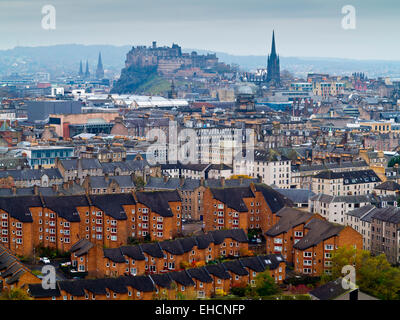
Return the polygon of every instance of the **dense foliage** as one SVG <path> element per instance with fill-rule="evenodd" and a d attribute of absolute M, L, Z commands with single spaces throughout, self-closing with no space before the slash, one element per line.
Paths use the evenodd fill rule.
<path fill-rule="evenodd" d="M 117 82 L 114 85 L 110 93 L 126 94 L 127 93 L 136 93 L 140 87 L 157 77 L 157 69 L 155 66 L 141 67 L 132 65 L 131 67 L 125 68 L 121 71 L 121 75 Z"/>
<path fill-rule="evenodd" d="M 332 274 L 323 276 L 321 281 L 326 282 L 343 276 L 342 271 L 343 266 L 347 265 L 351 265 L 355 266 L 356 276 L 356 284 L 361 291 L 374 296 L 380 299 L 389 300 L 396 300 L 400 299 L 400 268 L 391 266 L 384 254 L 374 256 L 368 251 L 357 250 L 351 247 L 341 247 L 333 254 L 332 261 Z"/>

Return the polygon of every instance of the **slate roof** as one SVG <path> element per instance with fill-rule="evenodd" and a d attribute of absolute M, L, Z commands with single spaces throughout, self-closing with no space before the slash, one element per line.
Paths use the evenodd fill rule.
<path fill-rule="evenodd" d="M 339 234 L 345 227 L 341 225 L 336 225 L 330 222 L 316 218 L 314 218 L 306 224 L 305 228 L 309 229 L 306 235 L 295 244 L 294 243 L 293 247 L 300 250 L 304 250 L 316 245 L 323 241 Z"/>
<path fill-rule="evenodd" d="M 233 187 L 249 187 L 251 183 L 258 183 L 259 179 L 256 178 L 252 179 L 225 179 L 224 183 L 223 185 L 221 179 L 206 179 L 204 182 L 204 186 L 212 188 Z"/>
<path fill-rule="evenodd" d="M 241 263 L 240 260 L 235 260 L 231 261 L 227 261 L 221 264 L 226 268 L 226 270 L 230 271 L 235 274 L 238 275 L 242 276 L 249 275 L 248 271 L 244 267 Z"/>
<path fill-rule="evenodd" d="M 178 284 L 186 287 L 195 285 L 194 279 L 205 283 L 209 283 L 213 281 L 212 276 L 222 279 L 230 279 L 231 277 L 228 270 L 235 274 L 244 276 L 249 274 L 245 266 L 258 272 L 264 271 L 268 267 L 272 270 L 276 268 L 280 262 L 284 261 L 282 255 L 267 255 L 234 260 L 225 262 L 221 264 L 209 265 L 199 268 L 194 268 L 186 270 L 169 272 L 164 274 L 158 274 L 138 276 L 125 275 L 116 278 L 86 279 L 57 281 L 57 288 L 54 290 L 43 290 L 41 284 L 35 285 L 29 285 L 30 294 L 34 297 L 43 297 L 60 296 L 62 290 L 74 296 L 85 296 L 85 290 L 97 295 L 106 295 L 107 289 L 117 293 L 126 293 L 129 286 L 134 288 L 141 292 L 152 292 L 156 290 L 156 286 L 164 288 L 171 288 L 173 280 Z"/>
<path fill-rule="evenodd" d="M 387 206 L 389 207 L 381 208 L 376 208 L 373 210 L 373 214 L 371 218 L 374 219 L 382 221 L 391 223 L 398 224 L 400 223 L 400 209 L 399 207 Z"/>
<path fill-rule="evenodd" d="M 292 201 L 294 203 L 308 203 L 309 198 L 313 197 L 316 194 L 312 191 L 307 189 L 283 189 L 275 188 L 275 190 Z"/>
<path fill-rule="evenodd" d="M 32 271 L 21 262 L 15 257 L 13 253 L 4 247 L 5 246 L 0 245 L 0 277 L 4 279 L 7 284 L 13 284 L 19 281 L 20 277 L 26 273 Z"/>
<path fill-rule="evenodd" d="M 132 259 L 137 260 L 144 260 L 145 258 L 141 249 L 140 246 L 122 246 L 121 248 L 120 246 L 121 252 L 122 254 L 127 256 Z"/>
<path fill-rule="evenodd" d="M 134 188 L 135 186 L 131 176 L 129 175 L 117 175 L 119 176 L 115 176 L 109 177 L 109 182 L 113 181 L 121 188 Z"/>
<path fill-rule="evenodd" d="M 320 300 L 331 300 L 336 298 L 348 292 L 349 291 L 348 289 L 344 289 L 342 285 L 342 278 L 339 278 L 339 279 L 332 281 L 329 282 L 310 291 L 309 294 L 319 299 Z"/>
<path fill-rule="evenodd" d="M 116 220 L 126 220 L 127 218 L 126 214 L 124 210 L 123 205 L 135 205 L 136 202 L 132 194 L 128 193 L 122 193 L 120 194 L 115 194 L 93 195 L 89 195 L 92 205 L 98 208 L 103 211 L 107 215 L 111 217 Z"/>
<path fill-rule="evenodd" d="M 21 222 L 33 222 L 32 216 L 30 211 L 30 207 L 42 207 L 42 203 L 39 196 L 21 196 L 19 197 L 0 197 L 0 208 L 10 214 L 10 216 L 16 219 Z"/>
<path fill-rule="evenodd" d="M 96 189 L 105 189 L 108 187 L 108 183 L 106 181 L 104 176 L 90 176 L 88 177 L 89 181 L 90 187 Z"/>
<path fill-rule="evenodd" d="M 103 169 L 102 168 L 101 164 L 98 159 L 86 158 L 82 158 L 80 159 L 60 160 L 61 163 L 65 170 L 77 170 L 78 168 L 78 161 L 81 161 L 81 166 L 83 170 L 99 169 Z"/>
<path fill-rule="evenodd" d="M 178 271 L 172 272 L 167 273 L 170 275 L 171 279 L 175 281 L 181 285 L 186 286 L 194 286 L 195 283 L 194 282 L 187 272 L 186 270 L 182 271 Z"/>
<path fill-rule="evenodd" d="M 279 221 L 264 233 L 268 236 L 273 237 L 284 233 L 297 226 L 304 223 L 313 217 L 313 214 L 299 210 L 299 209 L 285 207 L 281 209 L 281 210 L 277 212 L 277 216 L 280 217 Z"/>
<path fill-rule="evenodd" d="M 78 257 L 88 253 L 89 250 L 95 246 L 95 245 L 88 240 L 86 239 L 80 239 L 80 240 L 71 246 L 70 251 L 71 252 L 75 254 Z"/>
<path fill-rule="evenodd" d="M 105 258 L 107 258 L 112 261 L 116 263 L 124 263 L 126 260 L 123 254 L 122 253 L 120 248 L 104 248 L 103 250 L 103 254 Z"/>
<path fill-rule="evenodd" d="M 270 208 L 273 214 L 274 213 L 275 213 L 282 209 L 282 208 L 286 206 L 290 207 L 294 206 L 293 202 L 290 199 L 276 191 L 270 187 L 264 184 L 255 184 L 255 188 L 256 192 L 261 192 L 266 202 Z"/>
<path fill-rule="evenodd" d="M 150 276 L 153 280 L 157 286 L 165 288 L 171 288 L 171 286 L 173 282 L 172 278 L 170 277 L 168 273 L 164 274 L 154 274 Z"/>
<path fill-rule="evenodd" d="M 137 192 L 136 195 L 138 202 L 145 205 L 147 207 L 152 211 L 164 217 L 172 217 L 173 214 L 169 205 L 169 202 L 176 202 L 181 201 L 178 191 L 153 191 L 155 192 L 146 191 L 144 192 Z"/>
<path fill-rule="evenodd" d="M 376 174 L 373 170 L 361 170 L 359 171 L 337 172 L 329 171 L 325 171 L 321 172 L 314 176 L 314 178 L 325 179 L 343 179 L 343 184 L 346 185 L 354 184 L 367 183 L 381 182 L 381 180 Z"/>
<path fill-rule="evenodd" d="M 334 162 L 335 163 L 330 163 L 319 165 L 315 164 L 311 165 L 301 165 L 296 167 L 292 167 L 297 171 L 322 171 L 335 169 L 342 168 L 353 168 L 368 167 L 368 165 L 365 160 L 360 160 L 362 161 L 344 161 L 340 163 Z"/>
<path fill-rule="evenodd" d="M 214 198 L 228 206 L 229 208 L 233 209 L 238 212 L 248 212 L 248 209 L 242 198 L 248 198 L 255 197 L 250 187 L 239 187 L 237 188 L 209 188 Z"/>
<path fill-rule="evenodd" d="M 164 254 L 161 248 L 157 242 L 153 243 L 146 243 L 140 244 L 140 247 L 142 251 L 148 254 L 153 257 L 158 258 L 163 258 L 164 256 Z"/>
<path fill-rule="evenodd" d="M 43 197 L 44 205 L 59 215 L 58 216 L 63 218 L 71 222 L 80 222 L 80 217 L 77 210 L 78 207 L 88 207 L 89 205 L 87 198 L 83 195 L 79 195 L 75 196 L 57 196 Z"/>
<path fill-rule="evenodd" d="M 62 180 L 63 178 L 60 172 L 57 168 L 39 169 L 32 169 L 24 168 L 26 169 L 18 170 L 4 170 L 0 171 L 0 178 L 5 178 L 10 176 L 16 181 L 24 181 L 41 180 L 41 178 L 45 175 L 46 175 L 52 180 L 56 179 L 58 180 Z"/>
<path fill-rule="evenodd" d="M 59 297 L 60 295 L 60 291 L 57 285 L 56 288 L 57 289 L 44 289 L 42 285 L 43 284 L 29 284 L 28 287 L 28 291 L 30 295 L 36 298 L 42 298 Z M 79 295 L 74 295 L 77 296 Z"/>
<path fill-rule="evenodd" d="M 204 267 L 202 268 L 194 268 L 186 270 L 188 272 L 189 276 L 199 281 L 206 283 L 210 283 L 214 280 L 212 278 L 206 269 Z"/>
<path fill-rule="evenodd" d="M 230 279 L 231 277 L 229 273 L 226 269 L 222 264 L 216 264 L 212 265 L 208 265 L 204 267 L 209 273 L 210 274 L 215 276 L 221 279 Z"/>
<path fill-rule="evenodd" d="M 169 240 L 165 241 L 159 242 L 159 244 L 162 249 L 162 250 L 166 251 L 171 254 L 176 255 L 180 255 L 184 254 L 184 251 L 180 241 L 178 240 Z"/>
<path fill-rule="evenodd" d="M 226 230 L 219 230 L 211 231 L 209 232 L 214 240 L 214 244 L 219 244 L 224 243 L 225 239 L 230 238 L 242 243 L 246 243 L 248 242 L 248 238 L 244 230 L 242 229 L 230 229 Z"/>
<path fill-rule="evenodd" d="M 390 180 L 388 180 L 379 185 L 374 188 L 380 190 L 395 191 L 399 191 L 400 189 L 400 184 L 397 183 L 397 182 Z"/>

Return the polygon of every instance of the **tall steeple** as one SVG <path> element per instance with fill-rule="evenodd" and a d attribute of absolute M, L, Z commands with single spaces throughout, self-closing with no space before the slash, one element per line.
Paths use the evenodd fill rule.
<path fill-rule="evenodd" d="M 271 52 L 271 56 L 276 55 L 275 40 L 274 31 L 273 29 L 272 41 Z"/>
<path fill-rule="evenodd" d="M 89 78 L 90 76 L 89 68 L 88 59 L 86 62 L 86 65 L 85 78 Z"/>
<path fill-rule="evenodd" d="M 80 65 L 79 72 L 78 76 L 79 74 L 79 77 L 83 77 L 83 69 L 82 60 L 80 60 Z"/>
<path fill-rule="evenodd" d="M 96 79 L 103 79 L 104 77 L 104 71 L 102 61 L 101 52 L 99 52 L 98 61 L 96 72 Z"/>
<path fill-rule="evenodd" d="M 272 39 L 271 52 L 269 56 L 268 54 L 267 63 L 267 82 L 272 82 L 276 85 L 280 85 L 280 66 L 279 57 L 276 53 L 276 49 L 275 40 L 274 29 L 273 31 Z"/>

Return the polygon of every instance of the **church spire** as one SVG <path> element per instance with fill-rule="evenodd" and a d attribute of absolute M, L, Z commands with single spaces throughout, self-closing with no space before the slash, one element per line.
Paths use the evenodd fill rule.
<path fill-rule="evenodd" d="M 86 66 L 85 77 L 88 78 L 90 77 L 89 67 L 88 60 L 86 62 Z"/>
<path fill-rule="evenodd" d="M 279 57 L 276 53 L 275 37 L 274 30 L 273 31 L 272 38 L 271 53 L 268 55 L 267 60 L 267 82 L 271 82 L 279 86 L 280 82 L 280 64 Z"/>
<path fill-rule="evenodd" d="M 271 52 L 271 56 L 272 56 L 276 55 L 275 40 L 274 31 L 273 29 L 272 41 Z"/>
<path fill-rule="evenodd" d="M 80 77 L 84 76 L 83 75 L 83 69 L 82 60 L 80 60 L 79 76 Z"/>
<path fill-rule="evenodd" d="M 101 52 L 99 52 L 98 61 L 96 72 L 96 78 L 99 79 L 103 79 L 104 77 L 104 71 L 102 61 Z"/>

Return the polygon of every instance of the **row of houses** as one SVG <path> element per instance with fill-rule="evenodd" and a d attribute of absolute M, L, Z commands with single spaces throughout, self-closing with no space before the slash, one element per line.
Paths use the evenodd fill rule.
<path fill-rule="evenodd" d="M 237 257 L 242 256 L 248 252 L 248 240 L 247 235 L 243 229 L 226 230 L 212 231 L 206 234 L 164 241 L 147 243 L 142 243 L 135 245 L 128 245 L 115 248 L 104 248 L 94 244 L 85 239 L 81 239 L 71 247 L 71 264 L 74 269 L 79 272 L 87 272 L 89 276 L 94 276 L 99 277 L 110 276 L 115 277 L 123 275 L 151 274 L 168 272 L 180 270 L 184 269 L 184 264 L 192 266 L 198 263 L 204 264 L 211 261 L 224 257 Z"/>
<path fill-rule="evenodd" d="M 139 300 L 166 299 L 173 300 L 185 296 L 191 299 L 202 298 L 208 298 L 218 294 L 229 292 L 230 288 L 236 285 L 256 285 L 255 279 L 260 272 L 268 271 L 277 283 L 282 283 L 285 278 L 286 270 L 285 262 L 281 255 L 263 255 L 245 258 L 228 261 L 218 264 L 213 264 L 198 268 L 194 268 L 161 274 L 143 275 L 134 276 L 130 275 L 111 278 L 57 281 L 55 289 L 45 290 L 41 284 L 29 284 L 29 293 L 35 300 Z"/>
<path fill-rule="evenodd" d="M 30 255 L 35 247 L 42 246 L 53 248 L 62 251 L 69 251 L 72 245 L 81 239 L 86 239 L 98 244 L 113 248 L 126 244 L 128 237 L 140 239 L 148 238 L 160 240 L 172 239 L 182 232 L 181 199 L 177 191 L 164 191 L 144 192 L 98 195 L 48 196 L 22 196 L 0 197 L 0 226 L 1 244 L 19 255 Z"/>

